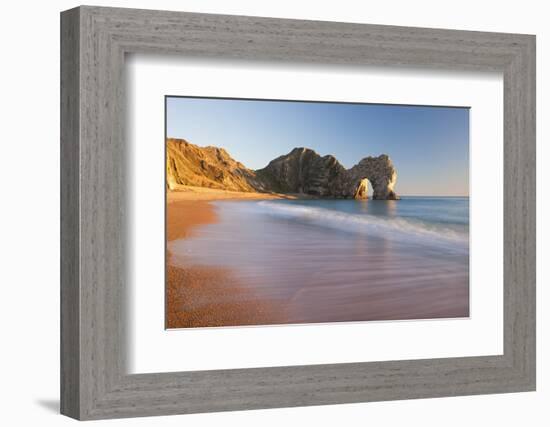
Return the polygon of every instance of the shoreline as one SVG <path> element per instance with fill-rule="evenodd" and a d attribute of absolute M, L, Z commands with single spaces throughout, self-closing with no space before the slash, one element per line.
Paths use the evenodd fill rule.
<path fill-rule="evenodd" d="M 462 261 L 449 260 L 447 255 L 434 258 L 429 246 L 425 252 L 411 251 L 406 246 L 382 244 L 376 239 L 357 238 L 357 245 L 349 245 L 346 238 L 334 236 L 330 239 L 334 250 L 325 251 L 326 235 L 321 231 L 307 230 L 307 240 L 293 239 L 301 233 L 299 229 L 287 235 L 284 227 L 265 237 L 272 247 L 283 248 L 285 242 L 293 242 L 292 250 L 284 249 L 274 258 L 263 256 L 261 247 L 251 250 L 255 246 L 251 242 L 258 224 L 254 218 L 234 216 L 241 209 L 237 203 L 226 206 L 232 217 L 224 210 L 222 230 L 231 222 L 232 240 L 217 236 L 217 227 L 206 232 L 204 236 L 198 226 L 220 222 L 222 205 L 217 207 L 210 202 L 273 199 L 284 199 L 280 195 L 257 193 L 228 192 L 206 189 L 206 191 L 167 192 L 166 256 L 166 327 L 171 329 L 201 327 L 262 325 L 445 318 L 460 318 L 469 315 L 469 291 L 468 272 L 463 272 Z M 193 246 L 193 252 L 176 250 L 172 255 L 168 249 L 173 240 L 191 238 L 196 231 L 198 241 L 210 240 L 214 246 Z M 270 281 L 276 274 L 262 278 L 252 269 L 244 275 L 240 268 L 257 265 L 266 260 L 277 265 L 275 270 L 286 280 Z M 304 263 L 296 265 L 291 281 L 285 269 L 295 260 L 290 253 L 295 250 Z M 335 268 L 344 272 L 345 286 L 334 287 Z"/>
<path fill-rule="evenodd" d="M 230 269 L 219 267 L 206 267 L 190 265 L 182 268 L 180 262 L 177 267 L 171 260 L 173 256 L 168 249 L 168 243 L 174 240 L 189 238 L 197 226 L 216 223 L 219 219 L 210 201 L 223 200 L 246 200 L 279 199 L 286 198 L 279 195 L 258 193 L 228 192 L 221 190 L 203 191 L 167 192 L 166 221 L 165 328 L 170 329 L 195 327 L 238 326 L 277 323 L 285 323 L 284 309 L 280 305 L 273 302 L 258 299 L 253 293 L 237 280 Z"/>

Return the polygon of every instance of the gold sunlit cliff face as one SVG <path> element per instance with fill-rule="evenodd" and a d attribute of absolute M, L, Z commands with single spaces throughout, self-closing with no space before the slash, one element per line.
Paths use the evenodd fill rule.
<path fill-rule="evenodd" d="M 255 177 L 254 172 L 232 158 L 223 148 L 211 147 L 199 147 L 181 139 L 168 138 L 166 142 L 166 183 L 169 190 L 176 191 L 183 186 L 189 186 L 231 191 L 249 192 L 256 191 L 248 182 Z"/>
<path fill-rule="evenodd" d="M 166 183 L 168 190 L 175 191 L 187 190 L 188 186 L 228 191 L 293 194 L 324 198 L 368 198 L 367 189 L 364 184 L 370 182 L 373 189 L 372 199 L 391 200 L 399 199 L 394 190 L 397 177 L 397 173 L 389 157 L 384 154 L 377 157 L 365 157 L 350 169 L 345 169 L 333 155 L 321 156 L 314 151 L 304 147 L 294 149 L 289 153 L 272 160 L 264 169 L 252 170 L 232 158 L 223 148 L 213 147 L 199 147 L 181 139 L 168 138 L 166 142 Z"/>

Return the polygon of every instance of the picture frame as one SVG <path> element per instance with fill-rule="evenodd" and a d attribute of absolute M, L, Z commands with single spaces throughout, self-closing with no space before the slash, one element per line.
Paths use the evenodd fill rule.
<path fill-rule="evenodd" d="M 83 6 L 61 13 L 61 414 L 81 420 L 268 408 L 527 391 L 536 390 L 535 329 L 535 37 L 530 35 L 447 30 L 190 13 Z M 127 374 L 126 278 L 128 273 L 125 189 L 126 175 L 124 59 L 127 53 L 169 54 L 206 58 L 278 60 L 315 64 L 406 66 L 453 70 L 482 70 L 503 72 L 504 86 L 504 260 L 503 355 L 296 366 L 148 374 Z"/>

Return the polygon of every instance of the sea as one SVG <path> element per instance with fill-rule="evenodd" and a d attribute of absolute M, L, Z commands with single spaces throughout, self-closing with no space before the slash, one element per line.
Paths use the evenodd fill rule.
<path fill-rule="evenodd" d="M 284 305 L 289 323 L 317 323 L 347 321 L 401 320 L 469 317 L 469 199 L 465 197 L 405 197 L 397 201 L 365 200 L 276 200 L 211 202 L 218 216 L 218 222 L 197 227 L 190 238 L 170 242 L 168 248 L 182 267 L 191 265 L 225 267 L 258 298 Z"/>

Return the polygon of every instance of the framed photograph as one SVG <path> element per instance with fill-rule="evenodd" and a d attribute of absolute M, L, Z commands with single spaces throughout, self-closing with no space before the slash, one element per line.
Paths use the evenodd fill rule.
<path fill-rule="evenodd" d="M 527 391 L 535 390 L 535 36 L 82 6 L 61 13 L 61 412 L 81 420 Z"/>
<path fill-rule="evenodd" d="M 180 97 L 166 96 L 166 254 L 166 328 L 176 328 L 448 318 L 469 318 L 469 108 L 274 100 Z M 365 157 L 368 148 L 382 154 Z M 208 146 L 209 141 L 219 141 L 223 146 Z M 257 142 L 268 138 L 266 145 Z"/>

